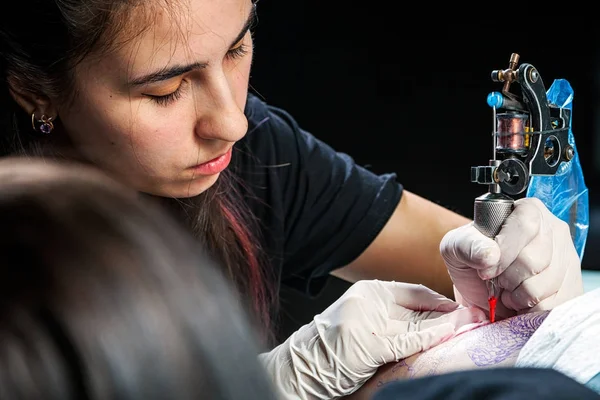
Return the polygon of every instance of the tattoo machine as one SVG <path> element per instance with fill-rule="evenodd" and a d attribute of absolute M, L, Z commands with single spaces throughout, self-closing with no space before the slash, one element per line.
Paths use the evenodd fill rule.
<path fill-rule="evenodd" d="M 471 182 L 488 185 L 490 191 L 474 200 L 474 226 L 489 238 L 495 238 L 513 209 L 516 197 L 526 192 L 528 197 L 538 197 L 556 215 L 570 224 L 572 235 L 581 258 L 589 225 L 589 209 L 587 193 L 571 128 L 571 105 L 573 94 L 570 86 L 566 80 L 555 80 L 548 93 L 537 69 L 533 65 L 524 63 L 519 66 L 519 54 L 513 53 L 510 58 L 509 67 L 503 70 L 493 70 L 491 76 L 493 81 L 503 83 L 502 93 L 493 92 L 488 95 L 487 102 L 493 111 L 493 157 L 486 166 L 471 167 Z M 496 278 L 486 280 L 489 296 L 490 321 L 494 323 L 496 304 L 501 292 Z M 510 91 L 512 83 L 516 88 L 515 93 Z"/>

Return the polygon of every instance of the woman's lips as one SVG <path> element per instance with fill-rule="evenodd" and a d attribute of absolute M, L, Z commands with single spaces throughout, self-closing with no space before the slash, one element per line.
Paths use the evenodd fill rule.
<path fill-rule="evenodd" d="M 201 164 L 195 166 L 191 168 L 196 174 L 203 175 L 212 175 L 217 174 L 225 170 L 231 161 L 232 151 L 231 147 L 226 153 L 213 159 Z"/>

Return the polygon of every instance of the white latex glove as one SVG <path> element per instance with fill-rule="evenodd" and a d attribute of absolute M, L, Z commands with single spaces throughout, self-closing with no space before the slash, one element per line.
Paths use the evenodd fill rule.
<path fill-rule="evenodd" d="M 282 399 L 333 399 L 351 394 L 372 376 L 381 365 L 402 359 L 432 347 L 453 336 L 455 331 L 464 325 L 486 320 L 485 314 L 477 308 L 466 308 L 421 285 L 372 280 L 357 282 L 341 297 L 321 314 L 314 317 L 313 321 L 299 329 L 282 344 L 269 353 L 261 354 L 260 358 L 274 382 Z"/>
<path fill-rule="evenodd" d="M 524 198 L 516 201 L 514 209 L 497 237 L 493 240 L 480 233 L 471 223 L 447 233 L 441 242 L 440 249 L 455 287 L 456 300 L 466 306 L 477 306 L 488 311 L 488 294 L 484 280 L 495 277 L 502 291 L 497 307 L 496 315 L 499 319 L 520 313 L 550 309 L 583 293 L 583 287 L 580 261 L 572 240 L 568 225 L 551 213 L 538 198 Z"/>

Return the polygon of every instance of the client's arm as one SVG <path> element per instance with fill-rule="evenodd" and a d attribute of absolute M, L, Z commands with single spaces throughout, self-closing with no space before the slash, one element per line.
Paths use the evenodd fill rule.
<path fill-rule="evenodd" d="M 550 311 L 544 311 L 515 316 L 492 324 L 487 324 L 461 334 L 433 348 L 400 361 L 381 367 L 376 374 L 360 389 L 348 398 L 354 400 L 371 399 L 374 393 L 384 384 L 393 381 L 440 374 L 462 370 L 492 367 L 513 367 L 520 350 L 546 317 Z"/>

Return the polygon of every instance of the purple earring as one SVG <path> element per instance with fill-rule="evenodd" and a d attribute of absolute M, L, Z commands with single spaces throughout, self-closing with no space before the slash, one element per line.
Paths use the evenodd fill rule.
<path fill-rule="evenodd" d="M 47 115 L 42 115 L 40 119 L 36 120 L 35 115 L 35 113 L 32 113 L 31 120 L 32 118 L 32 127 L 34 131 L 39 131 L 47 135 L 51 133 L 53 131 L 54 127 L 53 122 L 52 122 L 54 118 L 50 117 L 45 116 Z M 35 125 L 39 124 L 39 127 Z"/>

